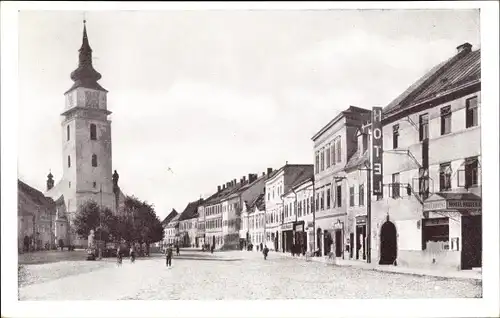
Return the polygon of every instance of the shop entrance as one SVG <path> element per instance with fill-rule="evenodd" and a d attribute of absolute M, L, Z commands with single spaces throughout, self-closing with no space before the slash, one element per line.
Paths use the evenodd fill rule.
<path fill-rule="evenodd" d="M 462 216 L 461 221 L 462 240 L 461 263 L 461 269 L 471 269 L 477 267 L 482 267 L 482 215 L 476 216 Z"/>
<path fill-rule="evenodd" d="M 342 245 L 343 247 L 342 238 L 342 234 L 341 230 L 335 230 L 335 256 L 337 257 L 341 257 L 342 255 Z"/>
<path fill-rule="evenodd" d="M 397 231 L 395 226 L 391 221 L 386 221 L 382 226 L 381 230 L 380 243 L 380 258 L 379 265 L 396 265 L 397 251 Z"/>
<path fill-rule="evenodd" d="M 350 259 L 354 258 L 353 257 L 353 253 L 354 237 L 354 233 L 350 233 L 349 242 L 349 251 Z"/>
<path fill-rule="evenodd" d="M 321 234 L 322 232 L 321 228 L 318 228 L 317 231 L 317 236 L 316 240 L 317 244 L 317 250 L 318 248 L 320 255 L 322 250 L 323 239 Z"/>
<path fill-rule="evenodd" d="M 287 230 L 289 231 L 283 231 L 284 241 L 283 239 L 284 245 L 284 251 L 287 252 L 291 252 L 291 248 L 293 243 L 293 231 L 291 230 Z"/>
<path fill-rule="evenodd" d="M 327 256 L 331 251 L 331 245 L 333 241 L 332 240 L 331 234 L 330 232 L 325 230 L 324 233 L 324 243 L 323 241 L 324 247 L 324 256 Z"/>
<path fill-rule="evenodd" d="M 356 259 L 359 260 L 360 258 L 364 260 L 366 259 L 365 245 L 366 239 L 366 225 L 357 225 L 356 228 Z"/>

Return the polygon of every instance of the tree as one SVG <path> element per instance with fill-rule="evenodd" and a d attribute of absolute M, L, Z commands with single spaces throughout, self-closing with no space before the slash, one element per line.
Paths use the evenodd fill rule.
<path fill-rule="evenodd" d="M 115 223 L 115 217 L 109 208 L 105 207 L 101 209 L 99 205 L 94 200 L 89 200 L 80 206 L 74 220 L 75 228 L 77 234 L 85 238 L 89 235 L 91 230 L 95 230 L 95 238 L 107 242 Z"/>

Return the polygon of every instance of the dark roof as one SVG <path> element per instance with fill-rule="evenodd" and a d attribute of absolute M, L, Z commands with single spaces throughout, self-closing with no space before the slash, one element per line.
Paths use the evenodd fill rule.
<path fill-rule="evenodd" d="M 188 203 L 188 204 L 182 213 L 180 214 L 179 221 L 190 219 L 197 217 L 198 217 L 198 206 L 202 205 L 204 200 L 200 199 L 199 200 Z"/>
<path fill-rule="evenodd" d="M 50 198 L 44 196 L 42 192 L 28 185 L 22 181 L 18 179 L 18 215 L 27 215 L 31 216 L 36 214 L 40 212 L 39 209 L 46 210 L 55 210 L 56 203 Z"/>
<path fill-rule="evenodd" d="M 250 210 L 249 212 L 253 212 L 253 209 L 256 207 L 261 211 L 265 210 L 265 195 L 266 194 L 262 193 L 258 195 L 255 200 L 248 205 Z"/>
<path fill-rule="evenodd" d="M 293 187 L 307 179 L 314 177 L 314 165 L 308 164 L 287 164 L 282 167 L 274 173 L 277 174 L 284 170 L 284 174 L 287 176 L 286 178 L 291 181 L 285 183 L 285 186 L 283 190 L 285 194 L 293 188 Z M 273 174 L 270 178 L 271 178 L 275 175 Z"/>
<path fill-rule="evenodd" d="M 456 54 L 455 56 L 435 66 L 383 109 L 384 116 L 388 116 L 400 110 L 405 109 L 413 105 L 428 99 L 440 96 L 447 92 L 462 86 L 474 83 L 479 82 L 481 77 L 480 54 L 480 49 L 473 51 L 466 50 Z"/>
<path fill-rule="evenodd" d="M 360 150 L 358 149 L 350 158 L 345 166 L 344 170 L 347 170 L 355 168 L 368 164 L 369 160 L 369 154 L 368 150 L 366 150 L 361 154 Z"/>
<path fill-rule="evenodd" d="M 477 201 L 481 200 L 481 197 L 473 193 L 468 193 L 470 192 L 464 193 L 442 192 L 437 192 L 424 201 L 429 202 L 445 200 L 468 200 L 472 201 L 476 200 Z"/>
<path fill-rule="evenodd" d="M 371 113 L 371 110 L 354 106 L 351 106 L 345 110 L 340 112 L 328 123 L 315 134 L 312 138 L 313 142 L 314 141 L 337 122 L 342 118 L 346 116 L 351 115 L 367 114 Z"/>
<path fill-rule="evenodd" d="M 66 93 L 76 88 L 81 87 L 98 90 L 102 91 L 107 92 L 97 81 L 101 78 L 101 74 L 94 69 L 92 63 L 92 50 L 90 47 L 87 35 L 86 27 L 84 23 L 82 45 L 79 51 L 79 64 L 77 69 L 72 72 L 70 77 L 74 82 L 73 86 L 69 89 Z"/>
<path fill-rule="evenodd" d="M 174 217 L 178 215 L 178 212 L 174 209 L 172 209 L 172 210 L 164 219 L 161 223 L 163 224 L 161 225 L 165 225 L 169 223 Z"/>

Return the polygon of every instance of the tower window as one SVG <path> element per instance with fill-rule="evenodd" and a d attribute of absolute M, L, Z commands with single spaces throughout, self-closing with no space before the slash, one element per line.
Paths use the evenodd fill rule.
<path fill-rule="evenodd" d="M 93 140 L 97 140 L 96 135 L 97 135 L 96 132 L 96 126 L 95 124 L 91 124 L 90 127 L 90 139 Z"/>
<path fill-rule="evenodd" d="M 70 127 L 68 124 L 67 129 L 67 141 L 71 140 L 70 139 Z"/>
<path fill-rule="evenodd" d="M 399 128 L 399 124 L 397 124 L 393 126 L 393 149 L 397 149 L 398 147 Z"/>
<path fill-rule="evenodd" d="M 71 159 L 69 155 L 68 154 L 67 160 L 68 168 L 72 167 L 71 166 Z"/>
<path fill-rule="evenodd" d="M 94 153 L 92 156 L 92 165 L 93 167 L 97 167 L 97 157 Z"/>
<path fill-rule="evenodd" d="M 93 184 L 93 188 L 96 188 L 96 182 L 94 180 Z"/>

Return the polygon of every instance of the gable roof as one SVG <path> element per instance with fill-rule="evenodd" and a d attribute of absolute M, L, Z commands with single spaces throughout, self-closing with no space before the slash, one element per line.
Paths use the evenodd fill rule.
<path fill-rule="evenodd" d="M 448 92 L 461 87 L 480 82 L 481 77 L 480 54 L 480 49 L 473 51 L 465 49 L 449 59 L 435 66 L 409 87 L 401 94 L 383 109 L 384 116 L 389 116 L 401 110 L 408 108 L 425 100 L 443 95 Z M 467 46 L 467 43 L 463 45 Z"/>
<path fill-rule="evenodd" d="M 164 219 L 161 223 L 163 225 L 165 225 L 169 223 L 174 217 L 178 215 L 178 212 L 174 209 L 172 209 L 172 210 Z"/>
<path fill-rule="evenodd" d="M 254 208 L 256 207 L 261 211 L 265 210 L 265 195 L 263 192 L 256 197 L 254 201 L 249 204 L 248 203 L 249 212 L 253 212 Z"/>
<path fill-rule="evenodd" d="M 22 181 L 18 179 L 18 216 L 33 216 L 41 213 L 41 212 L 45 213 L 46 210 L 56 210 L 56 203 L 52 199 L 47 197 L 40 191 L 28 185 Z M 40 209 L 45 210 L 40 212 Z"/>
<path fill-rule="evenodd" d="M 182 213 L 181 213 L 179 217 L 179 221 L 190 219 L 197 217 L 198 217 L 198 206 L 199 206 L 203 203 L 203 199 L 199 199 L 199 200 L 188 203 L 188 204 Z"/>
<path fill-rule="evenodd" d="M 344 168 L 346 171 L 362 166 L 369 163 L 369 151 L 368 149 L 363 152 L 363 153 L 358 149 L 349 159 L 347 163 Z"/>
<path fill-rule="evenodd" d="M 341 111 L 329 122 L 316 133 L 311 139 L 314 141 L 317 139 L 330 128 L 336 123 L 344 117 L 351 115 L 370 114 L 371 110 L 366 109 L 355 106 L 351 106 L 345 110 Z"/>

